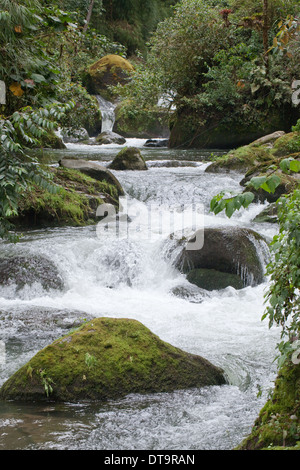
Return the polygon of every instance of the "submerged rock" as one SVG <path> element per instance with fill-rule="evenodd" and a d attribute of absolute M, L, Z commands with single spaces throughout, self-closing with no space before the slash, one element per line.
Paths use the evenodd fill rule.
<path fill-rule="evenodd" d="M 54 264 L 48 259 L 44 257 L 35 255 L 34 256 L 26 255 L 21 256 L 14 256 L 0 259 L 0 283 L 1 291 L 3 287 L 14 286 L 16 291 L 15 294 L 26 286 L 31 286 L 34 284 L 40 284 L 44 290 L 52 290 L 50 289 L 61 290 L 64 288 L 64 283 L 58 270 Z M 6 292 L 1 292 L 4 297 Z"/>
<path fill-rule="evenodd" d="M 115 170 L 147 170 L 148 168 L 144 159 L 139 149 L 134 147 L 126 147 L 117 154 L 113 161 L 108 167 Z"/>
<path fill-rule="evenodd" d="M 98 400 L 117 399 L 131 393 L 142 393 L 169 392 L 174 390 L 213 385 L 221 385 L 226 383 L 222 370 L 203 358 L 183 351 L 164 342 L 138 321 L 127 319 L 99 318 L 88 322 L 72 333 L 57 340 L 42 350 L 12 376 L 0 389 L 0 399 L 30 401 L 34 400 L 41 401 L 47 400 L 76 402 L 82 400 Z"/>
<path fill-rule="evenodd" d="M 175 262 L 176 267 L 182 272 L 187 274 L 194 270 L 202 269 L 213 270 L 231 275 L 238 275 L 243 282 L 243 286 L 254 286 L 264 282 L 264 264 L 268 255 L 268 247 L 266 242 L 263 237 L 251 229 L 234 227 L 215 227 L 205 229 L 204 234 L 204 244 L 202 248 L 196 249 L 191 249 L 193 239 L 189 239 L 189 245 L 184 247 Z"/>

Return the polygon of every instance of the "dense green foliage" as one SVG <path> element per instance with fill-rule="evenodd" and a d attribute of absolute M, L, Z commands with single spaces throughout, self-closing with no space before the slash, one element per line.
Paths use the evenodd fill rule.
<path fill-rule="evenodd" d="M 264 318 L 268 317 L 270 327 L 274 324 L 282 327 L 282 336 L 283 340 L 278 346 L 280 353 L 280 363 L 281 366 L 294 350 L 293 341 L 299 337 L 300 331 L 300 305 L 299 300 L 300 276 L 300 189 L 296 189 L 293 193 L 278 200 L 278 209 L 280 228 L 279 234 L 275 236 L 270 246 L 273 257 L 272 261 L 268 266 L 267 274 L 270 275 L 271 285 L 266 297 L 268 304 Z"/>
<path fill-rule="evenodd" d="M 90 27 L 99 34 L 103 35 L 113 42 L 119 43 L 125 46 L 130 55 L 135 54 L 139 51 L 146 52 L 146 42 L 155 29 L 159 22 L 171 13 L 171 6 L 175 4 L 177 0 L 153 0 L 149 1 L 143 0 L 94 0 L 90 22 Z M 59 4 L 60 8 L 78 13 L 78 21 L 81 26 L 84 26 L 91 3 L 83 0 L 59 0 Z"/>
<path fill-rule="evenodd" d="M 212 126 L 218 122 L 230 128 L 232 124 L 258 127 L 267 119 L 276 119 L 285 112 L 293 121 L 293 114 L 292 95 L 291 83 L 297 76 L 300 59 L 298 41 L 299 24 L 295 17 L 300 8 L 297 1 L 284 2 L 277 0 L 269 1 L 269 7 L 265 15 L 262 1 L 248 2 L 232 0 L 225 2 L 218 2 L 210 0 L 183 0 L 176 5 L 173 15 L 160 23 L 150 42 L 150 49 L 144 72 L 138 71 L 135 82 L 136 86 L 130 84 L 123 92 L 123 96 L 132 103 L 131 108 L 127 107 L 128 114 L 140 108 L 145 95 L 145 86 L 140 89 L 141 74 L 144 85 L 155 91 L 155 95 L 163 96 L 173 104 L 171 126 L 177 122 L 186 123 L 186 127 L 194 130 L 194 134 L 205 124 Z"/>

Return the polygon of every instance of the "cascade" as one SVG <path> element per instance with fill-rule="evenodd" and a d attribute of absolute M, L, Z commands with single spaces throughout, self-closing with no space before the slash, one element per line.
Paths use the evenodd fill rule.
<path fill-rule="evenodd" d="M 107 132 L 105 131 L 111 132 L 113 131 L 113 127 L 115 122 L 115 111 L 116 105 L 108 101 L 101 96 L 100 95 L 96 95 L 96 97 L 98 101 L 102 116 L 102 127 L 101 132 Z"/>

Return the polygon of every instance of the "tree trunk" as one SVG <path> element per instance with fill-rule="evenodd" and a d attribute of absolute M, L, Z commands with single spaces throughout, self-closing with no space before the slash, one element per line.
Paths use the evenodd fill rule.
<path fill-rule="evenodd" d="M 95 1 L 96 0 L 91 0 L 88 11 L 85 24 L 83 30 L 84 34 L 87 31 L 91 18 L 92 13 Z"/>

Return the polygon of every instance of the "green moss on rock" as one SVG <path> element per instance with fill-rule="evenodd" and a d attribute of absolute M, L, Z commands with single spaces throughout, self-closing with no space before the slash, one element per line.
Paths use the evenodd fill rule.
<path fill-rule="evenodd" d="M 86 86 L 89 92 L 93 94 L 99 94 L 110 101 L 112 98 L 112 94 L 108 87 L 115 86 L 120 83 L 123 84 L 128 80 L 129 75 L 134 69 L 133 65 L 126 59 L 118 55 L 111 54 L 103 57 L 88 68 L 87 75 L 87 81 Z"/>
<path fill-rule="evenodd" d="M 19 216 L 11 220 L 19 227 L 51 226 L 62 226 L 66 225 L 75 226 L 81 226 L 92 223 L 95 223 L 97 207 L 105 202 L 118 206 L 118 193 L 115 186 L 104 181 L 98 181 L 84 174 L 79 171 L 60 167 L 49 170 L 53 173 L 53 183 L 58 186 L 58 191 L 53 193 L 36 185 L 32 185 L 28 191 L 22 195 L 19 205 Z"/>
<path fill-rule="evenodd" d="M 120 151 L 109 166 L 110 169 L 119 170 L 147 170 L 148 168 L 146 164 L 145 160 L 141 153 L 139 149 L 134 147 L 126 147 Z"/>
<path fill-rule="evenodd" d="M 54 342 L 39 352 L 4 384 L 0 390 L 0 399 L 8 400 L 41 401 L 50 399 L 56 401 L 103 400 L 120 398 L 130 393 L 143 393 L 166 392 L 178 389 L 224 384 L 225 380 L 222 371 L 203 358 L 185 352 L 162 341 L 147 328 L 138 321 L 127 319 L 99 318 L 83 324 L 80 328 Z"/>
<path fill-rule="evenodd" d="M 279 157 L 288 155 L 300 152 L 300 133 L 298 132 L 291 132 L 279 138 L 275 141 L 274 146 L 273 152 L 275 156 Z"/>
<path fill-rule="evenodd" d="M 280 370 L 275 383 L 275 388 L 272 396 L 262 409 L 254 425 L 251 433 L 238 447 L 239 450 L 279 449 L 299 449 L 300 435 L 300 365 L 296 365 L 289 363 Z"/>
<path fill-rule="evenodd" d="M 264 146 L 260 146 L 258 147 L 250 145 L 240 147 L 219 158 L 208 167 L 207 166 L 206 172 L 215 173 L 227 171 L 231 171 L 246 172 L 259 164 L 270 162 L 274 159 L 269 148 Z"/>

